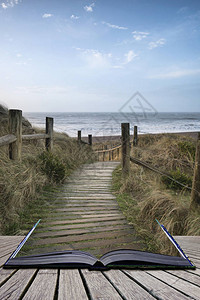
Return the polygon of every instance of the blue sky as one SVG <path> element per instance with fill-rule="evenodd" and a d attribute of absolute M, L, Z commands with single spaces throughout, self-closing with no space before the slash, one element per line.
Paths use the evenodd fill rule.
<path fill-rule="evenodd" d="M 81 0 L 0 0 L 0 103 L 4 104 L 11 108 L 17 108 L 27 111 L 59 112 L 66 111 L 117 112 L 120 108 L 135 92 L 139 91 L 157 111 L 188 111 L 195 112 L 200 110 L 200 0 L 97 0 L 93 1 Z"/>

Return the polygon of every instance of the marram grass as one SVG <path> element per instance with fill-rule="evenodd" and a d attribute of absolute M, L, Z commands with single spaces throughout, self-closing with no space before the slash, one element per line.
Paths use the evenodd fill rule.
<path fill-rule="evenodd" d="M 165 254 L 175 254 L 174 247 L 157 224 L 156 219 L 165 226 L 172 235 L 200 235 L 200 211 L 194 211 L 190 210 L 190 190 L 179 186 L 171 185 L 164 180 L 162 176 L 135 164 L 131 163 L 131 170 L 130 174 L 126 179 L 122 177 L 121 167 L 118 167 L 113 174 L 113 188 L 116 194 L 120 207 L 130 223 L 134 226 L 138 234 L 142 236 L 146 241 L 148 250 L 158 252 Z M 180 177 L 180 174 L 187 174 L 187 178 L 193 177 L 194 158 L 195 140 L 178 135 L 162 134 L 164 135 L 146 136 L 140 137 L 139 143 L 138 147 L 134 147 L 131 152 L 131 155 L 153 166 L 166 173 L 178 174 L 178 178 L 175 177 L 176 180 L 185 180 L 185 176 Z"/>

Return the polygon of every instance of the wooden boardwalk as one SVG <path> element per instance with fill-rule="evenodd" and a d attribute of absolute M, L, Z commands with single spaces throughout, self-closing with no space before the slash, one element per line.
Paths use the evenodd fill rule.
<path fill-rule="evenodd" d="M 55 191 L 47 192 L 47 198 L 51 199 L 48 203 L 50 211 L 42 220 L 37 229 L 32 235 L 25 248 L 29 254 L 67 250 L 82 250 L 87 251 L 94 255 L 99 256 L 111 250 L 122 248 L 131 248 L 137 250 L 142 250 L 145 246 L 136 235 L 133 228 L 127 221 L 119 208 L 115 197 L 111 192 L 111 188 L 112 172 L 119 163 L 117 162 L 95 162 L 97 163 L 83 165 L 80 169 L 76 170 L 68 179 L 65 185 Z M 38 214 L 38 219 L 40 218 L 40 214 Z"/>
<path fill-rule="evenodd" d="M 66 269 L 21 269 L 17 270 L 11 269 L 4 269 L 1 267 L 18 244 L 23 237 L 2 236 L 0 240 L 0 300 L 8 299 L 13 300 L 23 299 L 36 300 L 64 300 L 68 299 L 73 300 L 100 300 L 98 299 L 120 300 L 125 299 L 130 300 L 134 299 L 139 300 L 146 299 L 181 300 L 200 299 L 200 237 L 175 237 L 185 251 L 197 266 L 197 270 L 184 271 L 180 270 L 176 271 L 160 271 L 110 270 L 105 272 L 97 271 L 92 271 L 76 269 L 72 270 Z"/>

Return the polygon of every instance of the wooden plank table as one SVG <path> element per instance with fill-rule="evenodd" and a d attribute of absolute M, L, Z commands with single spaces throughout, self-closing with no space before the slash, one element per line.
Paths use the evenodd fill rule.
<path fill-rule="evenodd" d="M 179 300 L 184 299 L 200 299 L 200 236 L 190 237 L 192 236 L 179 236 L 174 237 L 197 267 L 196 270 L 153 271 L 127 270 L 91 271 L 84 269 L 17 269 L 3 269 L 2 266 L 23 238 L 22 236 L 0 236 L 0 299 L 11 299 L 15 300 L 20 299 L 48 300 L 63 299 L 77 300 L 96 299 L 116 300 L 127 299 L 164 299 L 168 300 L 175 299 Z"/>

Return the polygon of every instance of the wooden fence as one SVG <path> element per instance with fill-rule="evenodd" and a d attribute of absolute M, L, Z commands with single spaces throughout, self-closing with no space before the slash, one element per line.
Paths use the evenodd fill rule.
<path fill-rule="evenodd" d="M 50 151 L 51 150 L 53 149 L 53 118 L 47 117 L 46 118 L 46 133 L 44 134 L 40 134 L 22 135 L 22 111 L 20 110 L 15 110 L 11 109 L 13 110 L 9 110 L 9 119 L 8 124 L 9 130 L 9 134 L 4 136 L 0 137 L 0 146 L 3 146 L 8 145 L 9 147 L 9 158 L 15 160 L 21 160 L 21 155 L 22 143 L 23 141 L 45 139 L 45 144 L 46 150 Z"/>

